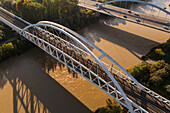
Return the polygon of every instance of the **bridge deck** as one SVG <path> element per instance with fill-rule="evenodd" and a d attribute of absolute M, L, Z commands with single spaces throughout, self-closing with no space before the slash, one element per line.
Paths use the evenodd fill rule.
<path fill-rule="evenodd" d="M 141 16 L 135 16 L 134 13 L 137 13 L 134 11 L 131 12 L 133 13 L 128 13 L 129 10 L 127 9 L 125 9 L 118 7 L 110 5 L 105 5 L 103 6 L 103 10 L 97 10 L 96 3 L 98 4 L 102 4 L 101 3 L 90 0 L 79 0 L 79 6 L 82 7 L 93 10 L 97 12 L 98 12 L 111 16 L 115 16 L 120 18 L 125 19 L 129 21 L 137 23 L 143 25 L 158 29 L 165 31 L 170 33 L 170 27 L 170 26 L 166 26 L 169 28 L 169 30 L 165 30 L 163 27 L 167 25 L 162 24 L 160 23 L 170 22 L 170 19 L 166 18 L 160 18 L 156 16 L 152 15 L 145 14 L 137 12 L 139 15 Z M 139 18 L 141 22 L 137 22 L 136 19 L 137 18 Z M 125 16 L 126 14 L 127 18 L 122 17 Z M 110 13 L 106 12 L 109 11 Z"/>
<path fill-rule="evenodd" d="M 126 94 L 127 96 L 128 97 L 133 101 L 144 108 L 146 110 L 152 113 L 153 112 L 166 113 L 170 112 L 167 108 L 169 107 L 164 105 L 164 104 L 157 100 L 153 97 L 148 94 L 147 94 L 134 86 L 119 78 L 117 75 L 113 74 Z M 105 80 L 108 81 L 110 81 L 110 78 L 107 77 L 105 72 L 99 65 L 87 58 L 83 57 L 79 54 L 74 51 L 70 50 L 70 48 L 66 46 L 61 44 L 54 40 L 50 40 L 53 39 L 49 37 L 42 33 L 37 31 L 36 33 L 40 34 L 40 38 L 48 42 L 52 45 L 53 45 L 57 48 L 64 51 L 64 52 L 70 56 L 71 56 L 78 61 L 80 60 L 81 63 L 85 66 L 89 68 L 89 67 L 93 67 L 91 69 L 94 73 L 98 73 L 98 77 L 99 76 Z M 20 20 L 1 10 L 0 11 L 0 16 L 8 21 L 12 24 L 13 24 L 22 29 L 23 28 L 27 26 L 27 24 L 26 24 Z M 63 56 L 62 58 L 61 56 L 60 60 L 64 60 Z M 77 66 L 76 62 L 75 64 L 74 62 L 73 65 Z M 89 80 L 88 76 L 85 75 L 85 78 L 86 76 Z M 96 71 L 98 67 L 98 72 L 96 72 Z M 47 47 L 46 49 L 48 51 L 49 51 Z M 79 70 L 79 68 L 76 69 Z M 86 70 L 83 71 L 86 72 Z M 67 57 L 66 58 L 67 60 Z M 69 66 L 69 63 L 68 64 Z M 96 83 L 97 85 L 97 82 Z"/>
<path fill-rule="evenodd" d="M 163 103 L 161 103 L 157 100 L 151 96 L 142 91 L 134 86 L 128 83 L 122 79 L 121 79 L 116 75 L 113 72 L 113 75 L 116 79 L 124 91 L 128 98 L 129 98 L 134 102 L 141 106 L 150 113 L 154 112 L 167 113 L 170 111 L 165 107 Z M 39 33 L 41 34 L 40 37 L 44 37 L 42 39 L 48 42 L 54 46 L 61 50 L 63 49 L 64 52 L 70 56 L 71 56 L 78 61 L 79 61 L 85 66 L 89 68 L 92 67 L 91 70 L 92 71 L 102 78 L 108 82 L 111 81 L 109 77 L 105 76 L 107 75 L 103 69 L 97 64 L 91 60 L 84 57 L 83 57 L 79 54 L 74 51 L 70 50 L 70 48 L 66 46 L 56 42 L 53 40 L 49 40 L 53 38 L 51 38 L 48 36 L 43 36 L 46 34 L 43 34 Z M 75 68 L 78 65 L 75 63 L 73 63 Z M 64 61 L 64 59 L 62 56 L 60 60 Z M 90 79 L 88 75 L 84 75 L 89 79 Z M 78 71 L 80 71 L 80 68 L 77 68 L 77 72 Z M 66 57 L 67 61 L 68 60 L 70 59 Z M 113 85 L 115 84 L 111 83 L 112 86 L 115 86 Z M 95 79 L 95 77 L 92 76 L 93 79 Z M 86 71 L 87 70 L 84 70 L 84 74 Z M 72 65 L 70 64 L 68 63 L 68 65 Z M 97 85 L 97 81 L 96 79 L 96 83 Z M 60 53 L 59 55 L 61 55 Z"/>
<path fill-rule="evenodd" d="M 29 25 L 25 23 L 20 20 L 12 15 L 11 15 L 3 10 L 3 9 L 0 8 L 0 16 L 2 17 L 14 25 L 22 29 L 27 26 Z"/>

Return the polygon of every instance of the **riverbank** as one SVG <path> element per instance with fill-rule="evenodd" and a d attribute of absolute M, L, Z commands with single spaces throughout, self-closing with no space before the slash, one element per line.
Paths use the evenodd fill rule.
<path fill-rule="evenodd" d="M 147 54 L 150 50 L 152 48 L 162 43 L 167 41 L 169 36 L 169 33 L 167 33 L 157 30 L 143 26 L 139 25 L 116 18 L 107 17 L 102 19 L 98 22 L 90 25 L 79 31 L 77 31 L 97 46 L 103 50 L 114 59 L 121 65 L 126 69 L 127 68 L 138 64 L 142 61 L 141 56 Z M 97 50 L 93 50 L 92 49 L 93 53 L 97 54 Z"/>
<path fill-rule="evenodd" d="M 25 108 L 26 102 L 30 97 L 24 97 L 23 103 L 15 92 L 19 90 L 12 86 L 16 86 L 20 89 L 22 85 L 23 89 L 24 87 L 23 92 L 25 92 L 26 87 L 28 92 L 32 92 L 31 95 L 35 97 L 33 102 L 35 106 L 32 108 L 41 110 L 45 109 L 50 112 L 54 112 L 58 110 L 61 110 L 59 106 L 65 106 L 61 108 L 68 110 L 64 107 L 67 106 L 75 106 L 68 109 L 71 110 L 78 109 L 81 104 L 81 103 L 87 107 L 82 109 L 91 109 L 89 110 L 94 111 L 99 107 L 106 105 L 106 99 L 110 97 L 90 83 L 82 77 L 78 76 L 78 78 L 71 73 L 69 73 L 67 68 L 61 65 L 53 58 L 39 48 L 33 48 L 18 56 L 13 57 L 0 64 L 1 74 L 3 81 L 4 85 L 1 84 L 0 95 L 1 112 L 6 113 L 12 112 L 16 110 L 20 113 L 24 112 L 31 109 L 31 107 Z M 122 61 L 120 65 L 129 67 L 134 64 L 139 62 L 135 55 L 128 51 L 128 49 L 137 53 L 141 51 L 143 54 L 148 50 L 154 46 L 166 40 L 167 34 L 163 32 L 159 32 L 156 30 L 148 29 L 153 32 L 153 36 L 151 38 L 148 30 L 146 34 L 142 32 L 149 28 L 138 25 L 136 25 L 129 23 L 123 24 L 119 23 L 118 26 L 113 26 L 115 21 L 111 18 L 104 18 L 99 22 L 91 25 L 78 32 L 84 36 L 95 44 L 102 49 L 112 57 L 117 60 Z M 79 105 L 73 103 L 71 99 L 68 96 L 67 100 L 61 100 L 66 97 L 65 93 L 60 93 L 60 90 L 56 89 L 58 87 L 57 82 L 81 102 Z M 141 41 L 143 42 L 145 49 L 140 50 L 142 46 Z M 20 90 L 20 96 L 27 95 L 27 94 L 22 93 L 22 90 Z M 18 85 L 11 84 L 15 80 L 20 82 L 15 83 Z M 137 28 L 136 35 L 133 33 Z M 56 98 L 59 94 L 61 99 Z M 130 28 L 136 26 L 138 27 L 133 29 Z M 48 78 L 51 76 L 54 80 Z M 32 107 L 31 103 L 27 105 Z M 40 107 L 36 104 L 38 102 Z M 113 49 L 107 49 L 111 47 Z M 55 83 L 51 83 L 52 80 Z M 141 50 L 145 50 L 144 52 Z"/>
<path fill-rule="evenodd" d="M 33 47 L 33 44 L 30 42 L 21 38 L 18 33 L 14 31 L 9 27 L 5 25 L 1 24 L 0 27 L 0 64 L 3 60 L 4 61 L 11 57 L 17 55 L 21 55 L 19 54 L 23 53 L 30 48 Z"/>
<path fill-rule="evenodd" d="M 61 65 L 53 58 L 40 49 L 38 48 L 33 48 L 19 56 L 13 57 L 0 64 L 0 74 L 2 79 L 0 93 L 0 112 L 5 113 L 9 113 L 16 112 L 21 113 L 33 110 L 36 112 L 43 111 L 55 113 L 57 111 L 62 113 L 62 111 L 78 113 L 81 112 L 80 109 L 84 110 L 88 112 L 89 110 L 94 111 L 99 107 L 107 105 L 106 104 L 105 100 L 110 97 L 104 93 L 86 80 L 79 76 L 77 77 L 70 73 L 69 73 L 67 68 Z M 107 17 L 94 24 L 90 25 L 83 29 L 78 32 L 91 41 L 107 53 L 125 68 L 135 65 L 142 61 L 138 58 L 142 55 L 146 53 L 153 47 L 167 40 L 169 36 L 169 34 L 143 26 L 137 25 L 133 23 L 127 22 L 114 18 L 109 18 Z M 91 50 L 95 53 L 97 51 Z M 50 78 L 51 76 L 54 80 Z"/>

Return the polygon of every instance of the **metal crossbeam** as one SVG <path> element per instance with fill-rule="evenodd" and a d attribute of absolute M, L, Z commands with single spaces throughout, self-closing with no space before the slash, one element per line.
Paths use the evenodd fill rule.
<path fill-rule="evenodd" d="M 168 105 L 170 104 L 169 100 L 168 100 L 164 98 L 147 88 L 142 85 L 131 75 L 121 66 L 113 59 L 103 51 L 85 38 L 73 31 L 61 25 L 51 22 L 46 21 L 42 21 L 36 24 L 29 24 L 26 28 L 22 29 L 14 25 L 8 21 L 1 17 L 0 16 L 0 20 L 7 25 L 13 29 L 28 40 L 33 43 L 53 57 L 68 67 L 75 72 L 80 75 L 93 84 L 110 96 L 116 100 L 125 107 L 129 109 L 129 111 L 133 113 L 134 112 L 146 113 L 148 112 L 128 98 L 127 97 L 122 89 L 116 80 L 113 75 L 117 76 L 119 78 L 124 80 L 129 83 L 133 84 L 134 86 L 139 88 L 145 92 L 160 100 L 160 101 L 165 103 Z M 99 58 L 91 52 L 87 46 L 84 44 L 85 43 L 96 49 L 102 54 Z M 112 66 L 114 65 L 109 65 L 101 61 L 101 60 L 99 60 L 105 57 L 120 69 L 122 71 L 119 71 Z M 62 39 L 62 35 L 67 36 L 68 40 L 63 38 Z M 47 28 L 51 28 L 53 33 L 49 32 Z M 88 57 L 89 56 L 93 59 L 89 59 Z M 33 30 L 33 33 L 29 30 Z M 83 61 L 85 62 L 87 63 L 83 63 Z"/>
<path fill-rule="evenodd" d="M 141 112 L 148 112 L 146 111 L 136 104 L 134 104 L 131 100 L 126 97 L 123 91 L 117 82 L 112 75 L 107 69 L 101 61 L 83 44 L 79 41 L 73 36 L 67 32 L 62 29 L 49 25 L 45 24 L 33 24 L 35 25 L 31 25 L 25 28 L 21 31 L 21 35 L 22 35 L 36 45 L 38 45 L 37 42 L 41 42 L 43 46 L 39 47 L 41 48 L 49 54 L 65 65 L 73 70 L 77 73 L 82 76 L 89 81 L 102 90 L 120 103 L 124 106 L 126 107 L 132 112 L 136 109 L 140 109 Z M 112 81 L 111 80 L 112 85 L 111 85 L 105 80 L 92 71 L 93 64 L 90 68 L 89 68 L 84 65 L 80 63 L 80 60 L 76 60 L 63 51 L 63 47 L 62 49 L 57 48 L 52 44 L 50 42 L 47 38 L 44 40 L 39 37 L 32 34 L 27 31 L 27 29 L 32 28 L 36 28 L 40 26 L 44 26 L 49 27 L 60 32 L 61 32 L 83 47 L 89 55 L 91 55 L 98 65 L 105 71 L 107 75 L 111 75 L 109 76 L 108 76 Z M 73 63 L 69 64 L 67 63 L 66 58 L 70 61 Z M 56 57 L 58 53 L 59 52 L 61 56 L 57 57 Z M 81 53 L 76 51 L 74 51 L 79 54 Z M 56 53 L 54 54 L 53 52 L 54 50 Z M 54 49 L 52 52 L 52 49 L 50 48 L 53 48 Z M 130 107 L 131 105 L 131 109 L 129 109 Z M 45 33 L 49 34 L 48 32 Z M 55 36 L 54 33 L 53 36 Z M 70 43 L 68 42 L 67 42 L 68 44 Z M 36 31 L 35 29 L 34 31 Z M 65 45 L 64 43 L 63 45 Z M 113 85 L 114 83 L 114 87 Z M 104 87 L 105 86 L 107 87 Z"/>

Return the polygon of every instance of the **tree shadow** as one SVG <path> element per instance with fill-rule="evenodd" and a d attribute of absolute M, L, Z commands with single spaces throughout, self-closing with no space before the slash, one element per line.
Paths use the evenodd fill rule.
<path fill-rule="evenodd" d="M 13 101 L 14 107 L 13 109 L 14 113 L 22 112 L 33 113 L 49 113 L 47 112 L 54 113 L 68 113 L 66 112 L 75 113 L 91 113 L 91 111 L 77 99 L 62 86 L 56 81 L 52 78 L 46 72 L 41 70 L 45 67 L 39 63 L 38 64 L 39 59 L 36 59 L 42 57 L 43 51 L 39 52 L 38 53 L 39 49 L 35 48 L 33 49 L 37 49 L 32 53 L 34 54 L 35 53 L 39 54 L 31 57 L 32 54 L 26 54 L 12 58 L 1 64 L 0 75 L 4 75 L 7 79 L 11 85 L 13 89 Z M 54 69 L 56 65 L 52 63 L 54 65 L 48 69 Z M 29 63 L 32 65 L 27 65 Z M 46 64 L 45 62 L 44 60 L 44 64 Z M 51 58 L 52 60 L 52 57 L 48 57 Z M 20 58 L 22 57 L 23 59 Z"/>
<path fill-rule="evenodd" d="M 7 81 L 4 75 L 0 73 L 0 89 L 3 89 L 5 85 L 7 82 Z"/>

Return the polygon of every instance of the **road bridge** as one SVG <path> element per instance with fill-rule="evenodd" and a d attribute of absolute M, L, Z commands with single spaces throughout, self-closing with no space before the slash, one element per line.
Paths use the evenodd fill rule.
<path fill-rule="evenodd" d="M 170 33 L 170 12 L 156 5 L 141 1 L 137 0 L 114 0 L 104 3 L 97 2 L 97 0 L 79 0 L 78 6 L 79 4 L 79 6 L 84 8 L 93 10 L 97 12 L 105 14 L 110 16 L 114 16 L 125 20 L 149 27 L 160 30 Z M 151 10 L 150 11 L 144 10 L 146 9 L 141 9 L 141 11 L 132 10 L 135 5 L 133 4 L 143 4 L 147 6 L 150 6 Z M 156 12 L 157 9 L 157 14 Z"/>
<path fill-rule="evenodd" d="M 42 21 L 35 24 L 32 24 L 28 22 L 9 12 L 2 8 L 0 8 L 0 21 L 7 25 L 17 32 L 23 37 L 33 43 L 37 46 L 62 63 L 75 72 L 83 77 L 97 87 L 117 101 L 123 106 L 129 109 L 129 112 L 138 112 L 142 113 L 153 112 L 168 113 L 170 108 L 170 101 L 161 96 L 142 85 L 131 75 L 121 66 L 113 59 L 107 54 L 99 48 L 85 38 L 73 31 L 59 24 L 47 21 Z M 112 64 L 111 65 L 107 64 L 102 61 L 103 58 L 107 58 Z M 91 50 L 92 48 L 97 50 L 101 55 L 95 55 Z"/>

